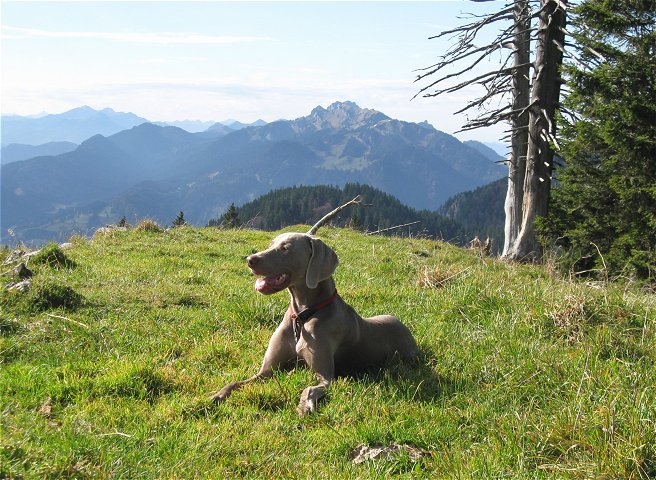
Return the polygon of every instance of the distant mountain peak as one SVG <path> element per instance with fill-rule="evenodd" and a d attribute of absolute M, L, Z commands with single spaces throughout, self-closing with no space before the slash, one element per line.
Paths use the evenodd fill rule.
<path fill-rule="evenodd" d="M 434 126 L 431 124 L 426 120 L 423 121 L 416 124 L 423 128 L 430 130 L 435 130 Z"/>
<path fill-rule="evenodd" d="M 319 106 L 315 107 L 307 118 L 311 120 L 320 128 L 325 128 L 329 127 L 335 129 L 359 127 L 365 124 L 372 124 L 383 120 L 390 119 L 386 115 L 376 110 L 370 109 L 364 109 L 358 106 L 355 102 L 349 101 L 344 101 L 333 103 L 326 108 Z"/>
<path fill-rule="evenodd" d="M 233 130 L 239 130 L 250 127 L 258 126 L 262 126 L 267 124 L 267 122 L 261 119 L 259 119 L 252 123 L 244 123 L 234 119 L 229 119 L 224 121 L 217 122 Z"/>
<path fill-rule="evenodd" d="M 354 111 L 361 110 L 359 106 L 355 102 L 349 101 L 337 101 L 328 106 L 327 111 L 343 110 L 347 110 Z"/>
<path fill-rule="evenodd" d="M 49 114 L 48 117 L 54 118 L 58 117 L 68 119 L 76 119 L 87 118 L 92 115 L 99 113 L 90 106 L 85 105 L 71 109 L 59 114 Z"/>
<path fill-rule="evenodd" d="M 78 112 L 95 112 L 96 110 L 91 107 L 87 105 L 85 105 L 71 109 L 63 113 Z"/>
<path fill-rule="evenodd" d="M 58 114 L 50 114 L 46 117 L 53 119 L 61 119 L 82 121 L 93 120 L 98 120 L 104 118 L 113 121 L 120 119 L 119 122 L 123 123 L 127 122 L 132 124 L 145 122 L 149 121 L 132 113 L 120 112 L 116 111 L 111 108 L 105 108 L 101 110 L 85 105 L 83 106 L 74 108 L 65 112 Z"/>

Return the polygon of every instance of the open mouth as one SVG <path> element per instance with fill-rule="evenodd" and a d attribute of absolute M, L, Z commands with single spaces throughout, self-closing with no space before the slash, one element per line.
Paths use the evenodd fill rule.
<path fill-rule="evenodd" d="M 264 295 L 269 295 L 283 290 L 289 286 L 290 282 L 290 275 L 286 273 L 283 273 L 278 275 L 260 278 L 257 279 L 255 283 L 255 290 Z"/>

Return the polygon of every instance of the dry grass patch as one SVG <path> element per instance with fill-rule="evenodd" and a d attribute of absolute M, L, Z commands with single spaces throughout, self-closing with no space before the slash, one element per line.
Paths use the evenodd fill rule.
<path fill-rule="evenodd" d="M 442 288 L 447 284 L 459 278 L 462 278 L 468 275 L 472 267 L 467 267 L 463 269 L 457 269 L 452 266 L 441 264 L 434 266 L 425 266 L 420 270 L 416 284 L 422 288 L 428 288 L 437 289 Z"/>
<path fill-rule="evenodd" d="M 556 306 L 555 310 L 547 313 L 557 331 L 566 339 L 568 343 L 579 343 L 583 338 L 583 329 L 589 318 L 589 314 L 585 299 L 572 294 L 564 296 L 562 304 Z"/>
<path fill-rule="evenodd" d="M 142 231 L 158 233 L 164 230 L 155 220 L 149 219 L 144 219 L 134 228 L 138 231 Z"/>

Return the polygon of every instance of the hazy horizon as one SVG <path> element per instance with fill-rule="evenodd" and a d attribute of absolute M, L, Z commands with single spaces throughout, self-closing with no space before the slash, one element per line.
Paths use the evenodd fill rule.
<path fill-rule="evenodd" d="M 156 122 L 237 120 L 244 123 L 297 118 L 308 114 L 315 106 L 348 100 L 409 122 L 427 121 L 440 130 L 453 134 L 464 122 L 466 117 L 452 115 L 477 93 L 471 89 L 435 99 L 413 98 L 421 86 L 413 83 L 418 69 L 432 65 L 448 44 L 447 39 L 431 40 L 427 38 L 463 22 L 459 12 L 481 13 L 497 9 L 502 2 L 432 1 L 428 2 L 2 2 L 2 113 L 26 116 L 44 112 L 60 113 L 85 104 L 97 110 L 108 108 L 137 115 Z M 472 139 L 494 142 L 503 136 L 504 125 L 457 135 L 461 140 Z"/>

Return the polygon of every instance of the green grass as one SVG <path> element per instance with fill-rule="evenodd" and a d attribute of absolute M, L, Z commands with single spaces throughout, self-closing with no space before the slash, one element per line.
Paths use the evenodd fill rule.
<path fill-rule="evenodd" d="M 290 301 L 286 292 L 265 298 L 254 291 L 243 257 L 267 246 L 274 234 L 260 231 L 179 228 L 164 232 L 129 230 L 104 234 L 91 241 L 76 239 L 65 268 L 36 263 L 33 292 L 51 291 L 58 284 L 62 296 L 76 300 L 68 303 L 41 303 L 35 293 L 0 292 L 0 478 L 573 478 L 648 478 L 656 476 L 656 300 L 653 296 L 612 286 L 587 285 L 562 280 L 537 267 L 512 265 L 435 241 L 366 236 L 351 230 L 324 228 L 319 233 L 341 258 L 335 277 L 340 294 L 363 315 L 395 313 L 411 328 L 421 348 L 419 365 L 394 364 L 384 371 L 336 381 L 316 414 L 299 420 L 295 408 L 301 390 L 315 380 L 305 367 L 277 373 L 275 379 L 243 388 L 218 407 L 207 396 L 228 382 L 251 375 L 258 369 L 267 341 Z M 394 442 L 416 446 L 431 453 L 417 464 L 402 456 L 354 465 L 348 455 L 359 444 L 388 444 Z"/>

